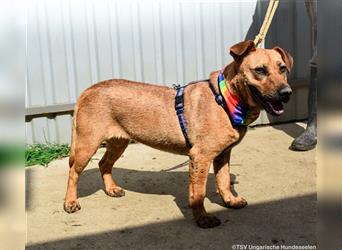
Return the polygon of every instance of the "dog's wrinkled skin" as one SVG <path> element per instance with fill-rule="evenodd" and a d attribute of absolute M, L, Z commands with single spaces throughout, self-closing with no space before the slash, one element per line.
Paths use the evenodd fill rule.
<path fill-rule="evenodd" d="M 220 225 L 220 220 L 206 212 L 203 202 L 206 195 L 206 184 L 210 166 L 213 162 L 217 188 L 222 199 L 227 207 L 241 208 L 247 205 L 246 200 L 240 197 L 235 197 L 230 190 L 229 159 L 232 147 L 239 143 L 245 134 L 247 127 L 233 127 L 224 110 L 215 101 L 214 96 L 206 82 L 189 85 L 185 90 L 185 113 L 189 137 L 193 147 L 188 149 L 174 109 L 175 90 L 171 88 L 134 82 L 120 79 L 114 79 L 95 84 L 83 92 L 78 101 L 75 108 L 73 123 L 72 142 L 69 163 L 70 167 L 68 184 L 64 207 L 65 211 L 71 213 L 81 209 L 77 199 L 77 184 L 81 173 L 102 142 L 106 141 L 107 150 L 99 164 L 105 187 L 105 192 L 111 197 L 119 197 L 124 195 L 123 189 L 116 184 L 112 177 L 112 166 L 125 150 L 130 139 L 132 139 L 157 149 L 179 154 L 188 155 L 190 159 L 189 174 L 189 205 L 192 209 L 197 224 L 204 229 Z M 224 68 L 224 77 L 230 82 L 229 89 L 237 95 L 252 109 L 259 110 L 264 108 L 273 115 L 278 115 L 282 113 L 282 103 L 288 100 L 291 90 L 287 83 L 286 72 L 291 70 L 292 64 L 292 57 L 280 47 L 270 50 L 255 48 L 252 41 L 245 41 L 234 46 L 229 50 L 235 61 Z M 210 74 L 210 80 L 216 86 L 218 71 Z"/>

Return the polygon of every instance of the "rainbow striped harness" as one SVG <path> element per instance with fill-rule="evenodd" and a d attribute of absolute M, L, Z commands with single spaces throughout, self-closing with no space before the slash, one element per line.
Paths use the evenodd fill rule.
<path fill-rule="evenodd" d="M 227 84 L 222 71 L 220 71 L 217 79 L 219 94 L 215 89 L 209 79 L 205 80 L 192 82 L 187 85 L 194 83 L 207 81 L 215 97 L 215 101 L 225 110 L 231 122 L 234 127 L 241 126 L 247 126 L 253 122 L 259 117 L 260 111 L 252 111 L 240 98 L 229 91 Z M 192 146 L 187 132 L 186 121 L 184 115 L 184 89 L 188 85 L 182 86 L 176 85 L 178 86 L 173 86 L 176 88 L 175 105 L 176 112 L 182 132 L 186 141 L 188 147 L 191 148 Z"/>

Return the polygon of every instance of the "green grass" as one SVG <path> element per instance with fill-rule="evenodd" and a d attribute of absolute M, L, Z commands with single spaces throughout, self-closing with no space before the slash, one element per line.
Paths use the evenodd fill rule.
<path fill-rule="evenodd" d="M 23 161 L 24 149 L 23 145 L 17 144 L 0 144 L 0 168 L 22 167 L 23 165 Z"/>
<path fill-rule="evenodd" d="M 35 144 L 31 145 L 27 145 L 25 151 L 25 166 L 40 165 L 47 166 L 48 164 L 49 163 L 55 159 L 66 157 L 69 155 L 70 148 L 69 145 L 65 144 L 60 145 L 56 144 Z"/>

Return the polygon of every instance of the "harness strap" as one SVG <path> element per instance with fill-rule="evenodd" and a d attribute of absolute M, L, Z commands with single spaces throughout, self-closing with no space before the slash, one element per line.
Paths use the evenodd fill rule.
<path fill-rule="evenodd" d="M 176 89 L 175 103 L 175 107 L 177 115 L 182 132 L 186 141 L 186 143 L 191 149 L 192 145 L 190 142 L 187 132 L 186 123 L 184 115 L 184 90 L 186 86 L 181 86 L 183 87 L 177 86 Z"/>
<path fill-rule="evenodd" d="M 209 79 L 208 84 L 209 82 L 209 86 L 215 97 L 215 100 L 219 106 L 222 106 L 226 111 L 226 106 L 224 104 L 223 98 L 221 94 L 217 92 L 216 92 L 215 88 Z"/>

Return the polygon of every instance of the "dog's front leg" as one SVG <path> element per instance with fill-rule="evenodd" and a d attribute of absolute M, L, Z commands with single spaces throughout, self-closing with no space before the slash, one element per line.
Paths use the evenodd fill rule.
<path fill-rule="evenodd" d="M 209 169 L 212 161 L 212 157 L 208 157 L 193 149 L 190 155 L 189 176 L 189 205 L 192 209 L 194 218 L 198 226 L 202 228 L 210 228 L 215 227 L 221 224 L 220 220 L 214 216 L 207 213 L 204 207 L 204 201 L 206 193 L 206 186 Z"/>
<path fill-rule="evenodd" d="M 216 181 L 216 184 L 220 195 L 224 202 L 227 207 L 236 208 L 242 208 L 246 206 L 247 202 L 244 198 L 240 197 L 236 197 L 232 194 L 230 186 L 230 168 L 229 164 L 231 152 L 231 150 L 222 153 L 214 159 L 214 169 Z"/>

